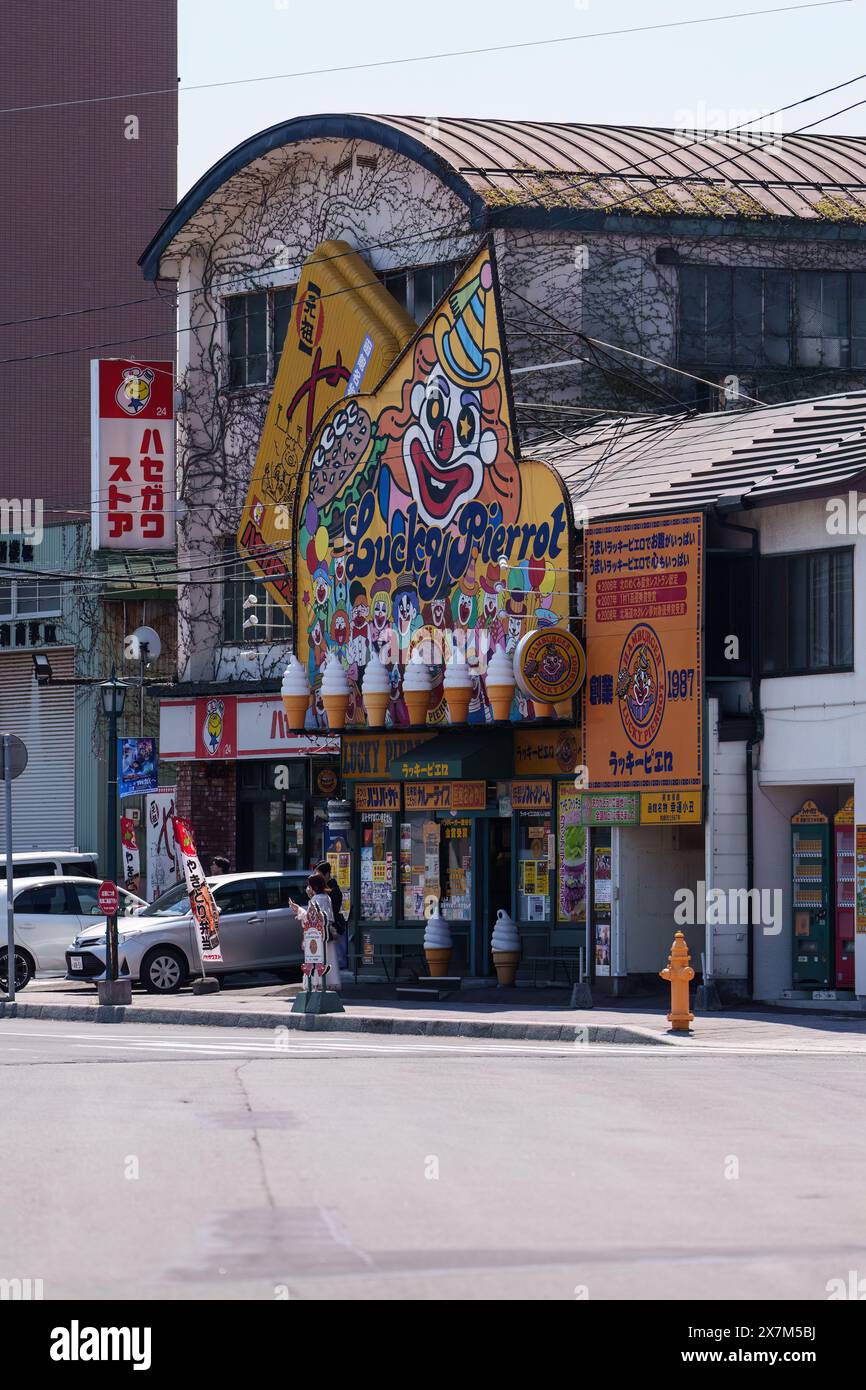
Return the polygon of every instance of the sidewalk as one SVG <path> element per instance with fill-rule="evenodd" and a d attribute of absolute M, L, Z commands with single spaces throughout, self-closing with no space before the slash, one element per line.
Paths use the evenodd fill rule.
<path fill-rule="evenodd" d="M 866 1020 L 821 1018 L 813 1014 L 777 1013 L 743 1009 L 697 1015 L 691 1036 L 671 1034 L 661 1001 L 629 1001 L 588 1010 L 569 1009 L 567 990 L 509 990 L 459 991 L 445 1001 L 425 1006 L 388 996 L 371 998 L 347 989 L 344 1014 L 310 1018 L 290 1012 L 297 985 L 237 981 L 217 995 L 197 997 L 187 992 L 160 998 L 134 989 L 132 1005 L 124 1008 L 100 1007 L 94 987 L 58 979 L 32 981 L 13 1006 L 0 1002 L 0 1019 L 11 1017 L 68 1021 L 306 1029 L 360 1033 L 481 1038 L 676 1047 L 696 1051 L 709 1050 L 866 1053 Z"/>

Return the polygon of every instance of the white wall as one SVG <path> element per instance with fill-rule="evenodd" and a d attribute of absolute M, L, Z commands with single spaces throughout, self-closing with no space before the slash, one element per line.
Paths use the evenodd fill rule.
<path fill-rule="evenodd" d="M 655 974 L 666 965 L 675 930 L 684 930 L 695 970 L 699 970 L 705 929 L 699 925 L 680 927 L 674 922 L 675 892 L 684 886 L 695 892 L 698 881 L 704 878 L 704 851 L 700 827 L 641 826 L 621 828 L 620 930 L 624 933 L 627 974 Z"/>
<path fill-rule="evenodd" d="M 746 769 L 746 742 L 718 742 L 718 700 L 708 701 L 708 742 L 707 803 L 705 811 L 708 844 L 707 887 L 724 890 L 747 888 L 748 864 L 747 802 L 745 773 Z M 748 979 L 748 926 L 739 922 L 712 924 L 713 974 L 721 982 Z"/>

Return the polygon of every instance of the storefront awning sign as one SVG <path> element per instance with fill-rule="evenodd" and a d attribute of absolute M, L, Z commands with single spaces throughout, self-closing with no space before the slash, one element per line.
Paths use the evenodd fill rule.
<path fill-rule="evenodd" d="M 406 811 L 418 810 L 431 811 L 458 811 L 483 810 L 486 806 L 486 782 L 443 781 L 437 782 L 406 783 L 404 790 Z"/>

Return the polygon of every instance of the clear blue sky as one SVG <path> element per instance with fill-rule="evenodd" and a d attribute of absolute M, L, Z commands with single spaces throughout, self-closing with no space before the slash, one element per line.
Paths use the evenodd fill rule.
<path fill-rule="evenodd" d="M 343 111 L 431 115 L 482 116 L 661 125 L 730 126 L 866 70 L 864 1 L 635 35 L 603 37 L 543 48 L 414 63 L 402 67 L 294 78 L 180 95 L 180 193 L 233 146 L 260 129 L 296 115 Z M 318 0 L 179 0 L 181 86 L 575 34 L 773 7 L 778 0 L 537 0 Z M 782 129 L 791 129 L 866 96 L 866 81 L 787 114 Z M 815 129 L 866 135 L 865 105 Z"/>

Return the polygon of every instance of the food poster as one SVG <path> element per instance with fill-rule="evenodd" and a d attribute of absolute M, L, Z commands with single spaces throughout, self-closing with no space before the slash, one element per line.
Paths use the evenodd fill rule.
<path fill-rule="evenodd" d="M 360 854 L 360 912 L 362 921 L 390 921 L 392 917 L 394 890 L 394 816 L 388 813 L 367 813 L 360 816 L 361 849 Z"/>
<path fill-rule="evenodd" d="M 581 793 L 564 784 L 560 784 L 558 804 L 558 844 L 559 864 L 558 919 L 560 923 L 586 924 L 587 871 L 587 830 L 581 823 Z"/>
<path fill-rule="evenodd" d="M 402 915 L 407 920 L 423 920 L 440 902 L 442 894 L 440 878 L 440 849 L 441 825 L 434 819 L 426 819 L 423 813 L 406 817 L 401 828 L 401 853 Z"/>
<path fill-rule="evenodd" d="M 544 463 L 518 459 L 492 251 L 486 246 L 469 261 L 451 290 L 371 392 L 331 404 L 311 435 L 299 481 L 295 517 L 295 625 L 297 652 L 313 688 L 307 726 L 328 726 L 320 688 L 325 658 L 336 654 L 348 682 L 347 726 L 364 727 L 367 717 L 362 698 L 364 672 L 373 657 L 385 663 L 389 687 L 386 727 L 415 724 L 403 686 L 408 662 L 426 667 L 432 683 L 425 722 L 437 726 L 449 718 L 444 691 L 445 668 L 455 656 L 469 666 L 470 694 L 466 718 L 469 724 L 491 723 L 495 714 L 486 679 L 487 664 L 497 649 L 511 656 L 525 633 L 568 629 L 572 514 L 560 476 Z M 515 723 L 537 717 L 533 701 L 515 687 L 508 717 Z M 539 653 L 538 664 L 555 672 L 561 659 L 553 642 Z"/>
<path fill-rule="evenodd" d="M 593 875 L 593 932 L 594 970 L 596 975 L 607 976 L 611 970 L 611 918 L 612 896 L 612 857 L 610 845 L 594 846 L 592 855 Z"/>
<path fill-rule="evenodd" d="M 441 914 L 449 921 L 469 920 L 471 916 L 472 888 L 471 855 L 471 836 L 472 822 L 467 818 L 450 818 L 441 825 L 444 851 L 444 890 L 440 908 Z"/>

